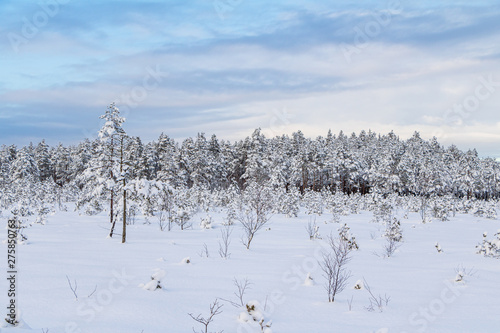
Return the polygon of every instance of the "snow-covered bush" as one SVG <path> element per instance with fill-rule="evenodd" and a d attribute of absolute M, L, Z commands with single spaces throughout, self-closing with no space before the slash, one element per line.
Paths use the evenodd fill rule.
<path fill-rule="evenodd" d="M 306 229 L 310 240 L 321 239 L 321 235 L 319 233 L 319 226 L 317 226 L 315 218 L 312 222 L 311 219 L 306 227 Z"/>
<path fill-rule="evenodd" d="M 304 206 L 307 214 L 311 215 L 314 214 L 319 215 L 319 216 L 323 214 L 324 208 L 324 199 L 322 193 L 317 191 L 307 190 L 304 194 L 303 196 L 302 203 Z"/>
<path fill-rule="evenodd" d="M 358 280 L 355 284 L 353 288 L 353 289 L 358 290 L 360 290 L 364 288 L 363 282 L 362 280 Z"/>
<path fill-rule="evenodd" d="M 225 226 L 232 226 L 237 219 L 237 212 L 234 204 L 229 204 L 226 212 L 226 216 L 222 224 Z"/>
<path fill-rule="evenodd" d="M 438 252 L 438 253 L 442 253 L 443 251 L 441 245 L 437 242 L 436 241 L 435 247 Z"/>
<path fill-rule="evenodd" d="M 362 195 L 358 193 L 356 193 L 349 196 L 343 196 L 348 197 L 343 200 L 348 204 L 348 209 L 351 214 L 359 214 L 359 213 L 362 209 Z"/>
<path fill-rule="evenodd" d="M 165 271 L 160 269 L 156 269 L 155 273 L 151 275 L 151 279 L 148 283 L 144 284 L 140 284 L 139 287 L 143 288 L 144 290 L 153 291 L 164 288 L 161 284 L 161 280 L 166 276 L 166 272 Z"/>
<path fill-rule="evenodd" d="M 46 224 L 47 219 L 47 215 L 55 213 L 53 209 L 53 207 L 48 207 L 50 206 L 44 204 L 37 208 L 36 213 L 37 217 L 36 215 L 35 223 L 44 225 L 45 224 Z"/>
<path fill-rule="evenodd" d="M 300 210 L 300 193 L 297 188 L 293 187 L 288 191 L 281 194 L 279 199 L 276 204 L 276 212 L 279 213 L 284 214 L 288 217 L 297 217 Z"/>
<path fill-rule="evenodd" d="M 210 215 L 206 215 L 208 216 L 201 218 L 200 227 L 203 229 L 211 229 L 212 227 L 212 223 L 213 221 L 211 216 Z"/>
<path fill-rule="evenodd" d="M 191 218 L 192 214 L 188 211 L 182 208 L 180 208 L 176 211 L 175 216 L 175 223 L 183 230 L 190 227 L 191 225 L 189 222 Z"/>
<path fill-rule="evenodd" d="M 263 333 L 272 333 L 271 327 L 272 323 L 270 320 L 268 322 L 264 317 L 264 312 L 265 312 L 263 308 L 258 301 L 250 301 L 245 305 L 246 311 L 241 312 L 238 318 L 238 322 L 248 324 L 250 327 L 259 329 Z"/>
<path fill-rule="evenodd" d="M 474 216 L 478 217 L 482 217 L 490 219 L 497 219 L 496 202 L 492 201 L 478 201 L 473 209 L 473 212 Z"/>
<path fill-rule="evenodd" d="M 391 257 L 400 246 L 399 242 L 402 242 L 403 236 L 401 227 L 400 222 L 395 216 L 392 220 L 388 221 L 386 225 L 386 229 L 383 235 L 386 239 L 386 243 L 384 246 L 384 250 L 383 257 Z"/>
<path fill-rule="evenodd" d="M 389 239 L 393 240 L 397 242 L 401 242 L 403 238 L 403 236 L 400 222 L 395 216 L 393 219 L 387 222 L 385 232 L 383 236 Z"/>
<path fill-rule="evenodd" d="M 373 196 L 374 201 L 372 210 L 373 212 L 373 222 L 380 223 L 384 223 L 391 220 L 391 218 L 393 215 L 393 208 L 394 208 L 391 202 L 382 198 Z"/>
<path fill-rule="evenodd" d="M 354 236 L 352 236 L 350 232 L 350 228 L 345 223 L 339 230 L 339 235 L 340 241 L 345 242 L 346 242 L 349 250 L 359 250 L 359 247 Z"/>
<path fill-rule="evenodd" d="M 449 211 L 449 206 L 447 201 L 443 198 L 436 198 L 430 203 L 431 207 L 432 217 L 433 217 L 442 221 L 448 221 L 450 212 Z"/>
<path fill-rule="evenodd" d="M 488 240 L 487 237 L 487 232 L 483 232 L 483 239 L 482 244 L 480 244 L 476 246 L 478 254 L 482 254 L 487 257 L 500 258 L 500 228 L 497 233 L 494 235 L 497 239 Z"/>
<path fill-rule="evenodd" d="M 210 191 L 206 186 L 194 185 L 193 187 L 189 189 L 189 195 L 192 202 L 195 206 L 199 207 L 202 211 L 207 212 L 209 211 L 212 204 L 211 199 L 211 195 Z"/>
<path fill-rule="evenodd" d="M 476 273 L 477 271 L 473 268 L 469 269 L 463 266 L 464 265 L 460 265 L 455 268 L 455 277 L 454 282 L 459 283 L 465 283 L 466 281 L 469 277 L 473 277 Z"/>
<path fill-rule="evenodd" d="M 339 223 L 341 216 L 350 214 L 349 213 L 347 206 L 348 201 L 349 203 L 348 196 L 346 201 L 346 197 L 342 192 L 337 192 L 334 194 L 326 194 L 326 205 L 328 210 L 332 215 L 332 222 Z"/>

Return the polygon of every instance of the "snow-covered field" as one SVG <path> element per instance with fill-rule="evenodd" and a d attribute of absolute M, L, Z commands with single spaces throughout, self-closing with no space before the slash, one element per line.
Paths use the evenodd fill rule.
<path fill-rule="evenodd" d="M 329 213 L 315 218 L 324 240 L 310 240 L 305 228 L 311 217 L 302 213 L 296 219 L 274 214 L 269 224 L 257 234 L 249 251 L 241 242 L 243 231 L 239 225 L 234 224 L 228 259 L 222 259 L 218 253 L 224 212 L 211 213 L 214 221 L 212 229 L 200 229 L 199 222 L 204 215 L 198 214 L 193 219 L 193 229 L 184 230 L 160 231 L 157 224 L 144 225 L 140 218 L 128 228 L 127 243 L 121 245 L 119 236 L 112 239 L 106 238 L 109 224 L 105 213 L 95 216 L 81 216 L 68 210 L 49 217 L 46 225 L 35 224 L 25 231 L 30 243 L 18 246 L 18 300 L 25 328 L 1 328 L 0 332 L 122 332 L 127 333 L 184 332 L 201 331 L 202 327 L 187 314 L 208 316 L 210 304 L 218 298 L 223 307 L 209 327 L 209 332 L 258 332 L 262 331 L 238 319 L 245 310 L 221 299 L 237 302 L 233 280 L 243 281 L 247 279 L 251 284 L 243 298 L 245 302 L 258 301 L 266 322 L 272 321 L 271 331 L 275 333 L 334 332 L 500 332 L 500 260 L 477 255 L 475 247 L 481 240 L 484 230 L 493 235 L 500 227 L 499 222 L 467 215 L 458 215 L 445 222 L 420 223 L 418 214 L 410 214 L 409 219 L 401 219 L 404 241 L 393 257 L 383 258 L 384 226 L 372 222 L 372 213 L 343 216 L 340 224 L 331 222 Z M 359 246 L 347 268 L 353 272 L 346 289 L 337 296 L 334 303 L 329 303 L 324 286 L 325 280 L 318 262 L 327 248 L 325 238 L 331 232 L 337 233 L 342 223 L 347 223 Z M 354 289 L 355 284 L 364 279 L 374 293 L 390 300 L 381 310 L 369 311 L 369 295 L 366 289 Z M 162 289 L 146 290 L 154 273 L 161 281 Z M 6 280 L 2 278 L 3 305 L 8 303 Z M 455 282 L 458 266 L 466 273 L 462 281 Z M 75 288 L 78 300 L 69 287 L 67 276 Z M 0 238 L 6 240 L 6 229 L 2 228 Z M 444 252 L 438 253 L 435 246 L 437 241 Z M 305 283 L 308 273 L 313 278 L 312 283 Z M 6 260 L 2 260 L 1 268 L 6 272 Z M 208 258 L 204 253 L 204 243 L 208 250 Z M 1 247 L 6 254 L 6 244 Z"/>

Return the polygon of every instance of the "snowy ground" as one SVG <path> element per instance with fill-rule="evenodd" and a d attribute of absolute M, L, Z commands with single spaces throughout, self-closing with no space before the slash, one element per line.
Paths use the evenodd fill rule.
<path fill-rule="evenodd" d="M 402 221 L 405 241 L 393 257 L 387 259 L 373 253 L 381 254 L 385 239 L 381 237 L 384 227 L 371 221 L 371 212 L 342 217 L 341 223 L 347 223 L 361 248 L 353 253 L 348 268 L 353 272 L 348 286 L 333 303 L 328 303 L 321 270 L 318 264 L 325 243 L 321 240 L 310 241 L 305 228 L 311 217 L 303 214 L 293 219 L 278 215 L 273 216 L 267 230 L 259 231 L 249 251 L 241 243 L 242 228 L 235 224 L 230 247 L 231 257 L 225 261 L 218 256 L 218 243 L 224 214 L 210 213 L 214 219 L 213 229 L 202 230 L 198 225 L 203 214 L 193 218 L 193 229 L 160 232 L 157 224 L 144 225 L 141 219 L 129 227 L 127 243 L 121 245 L 119 237 L 112 239 L 106 238 L 108 226 L 106 214 L 90 217 L 71 212 L 61 212 L 49 218 L 47 225 L 35 225 L 26 230 L 30 244 L 18 246 L 19 265 L 18 300 L 26 330 L 1 328 L 0 332 L 121 332 L 125 333 L 192 332 L 192 327 L 199 331 L 202 327 L 189 317 L 188 313 L 207 315 L 210 303 L 218 297 L 235 301 L 233 279 L 248 279 L 252 284 L 245 296 L 245 301 L 258 301 L 265 308 L 264 318 L 272 321 L 272 332 L 390 332 L 500 332 L 499 302 L 500 298 L 500 261 L 475 254 L 475 246 L 481 241 L 484 230 L 493 235 L 500 227 L 499 222 L 460 214 L 448 221 L 420 224 L 417 213 Z M 238 317 L 243 310 L 221 300 L 224 307 L 208 329 L 213 332 L 259 332 L 238 321 Z M 368 311 L 369 295 L 365 289 L 357 290 L 352 287 L 363 278 L 368 282 L 374 294 L 391 297 L 383 311 Z M 326 214 L 316 218 L 322 237 L 338 230 L 339 224 L 328 222 L 331 215 Z M 151 275 L 163 271 L 167 274 L 161 280 L 162 289 L 150 291 L 139 286 L 151 282 Z M 463 282 L 454 282 L 458 265 L 465 267 L 470 273 Z M 77 283 L 78 301 L 70 290 L 66 276 Z M 1 285 L 3 304 L 7 304 L 7 283 L 3 278 Z M 304 285 L 308 272 L 316 285 Z M 203 244 L 207 245 L 209 257 L 202 257 Z M 0 238 L 6 240 L 6 230 L 2 227 Z M 435 247 L 437 241 L 444 251 L 439 254 Z M 6 260 L 2 260 L 0 267 L 6 272 Z M 182 261 L 188 256 L 191 262 L 187 264 Z M 1 247 L 6 254 L 6 244 Z"/>

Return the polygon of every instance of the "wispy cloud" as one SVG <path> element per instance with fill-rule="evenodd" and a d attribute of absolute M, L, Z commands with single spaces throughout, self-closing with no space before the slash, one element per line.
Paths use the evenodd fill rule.
<path fill-rule="evenodd" d="M 162 131 L 180 139 L 203 131 L 233 140 L 249 134 L 256 126 L 267 130 L 271 134 L 302 129 L 308 136 L 324 135 L 328 129 L 351 131 L 370 128 L 379 132 L 393 131 L 410 135 L 417 129 L 429 137 L 438 131 L 447 133 L 441 138 L 445 144 L 472 142 L 487 154 L 500 156 L 491 146 L 499 120 L 500 87 L 459 125 L 452 128 L 440 121 L 447 110 L 473 93 L 479 78 L 491 75 L 500 82 L 500 6 L 486 1 L 422 2 L 412 3 L 401 1 L 399 10 L 391 10 L 388 3 L 377 1 L 344 2 L 331 0 L 312 3 L 300 1 L 243 1 L 220 16 L 212 1 L 107 1 L 67 2 L 15 52 L 8 33 L 23 36 L 23 26 L 44 8 L 39 4 L 7 0 L 0 7 L 0 14 L 3 19 L 0 42 L 2 65 L 0 69 L 0 143 L 25 143 L 29 140 L 76 142 L 100 128 L 98 117 L 111 101 L 121 101 L 129 119 L 125 126 L 131 134 L 154 140 Z M 124 103 L 124 96 L 139 92 L 150 68 L 157 69 L 166 75 L 131 108 Z M 292 122 L 275 127 L 273 111 L 287 109 L 294 117 Z M 358 48 L 348 63 L 341 47 L 346 45 Z"/>

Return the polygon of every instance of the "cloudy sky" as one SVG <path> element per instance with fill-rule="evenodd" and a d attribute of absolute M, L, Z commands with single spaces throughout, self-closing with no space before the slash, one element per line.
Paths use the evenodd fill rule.
<path fill-rule="evenodd" d="M 60 142 L 71 144 L 95 135 L 101 124 L 98 118 L 111 102 L 116 102 L 127 119 L 125 129 L 131 135 L 141 136 L 144 141 L 154 140 L 163 132 L 179 140 L 199 133 L 215 134 L 222 139 L 235 140 L 243 138 L 259 126 L 268 137 L 301 130 L 308 136 L 326 135 L 327 131 L 351 133 L 366 129 L 385 134 L 392 130 L 402 138 L 410 137 L 415 130 L 425 138 L 436 136 L 445 146 L 453 143 L 464 149 L 476 147 L 481 156 L 500 157 L 500 4 L 496 1 L 383 1 L 213 0 L 129 0 L 103 1 L 49 0 L 33 1 L 1 0 L 0 12 L 0 144 L 25 144 L 46 139 L 51 145 Z"/>

